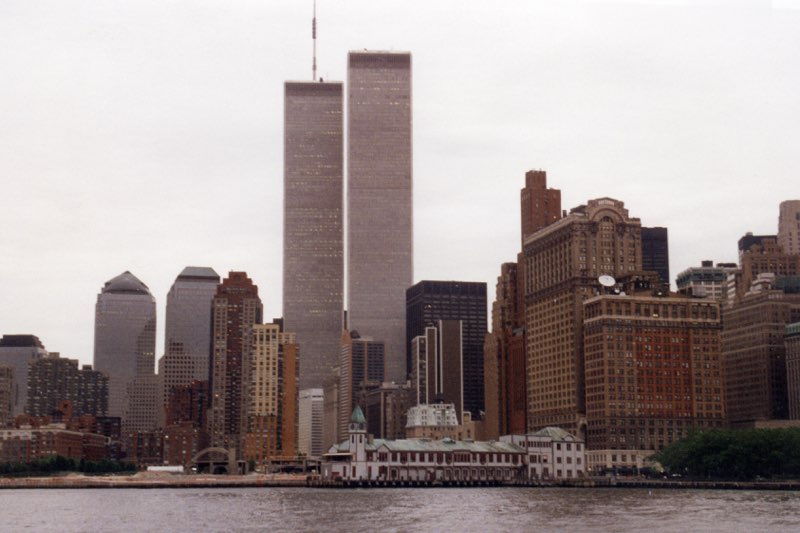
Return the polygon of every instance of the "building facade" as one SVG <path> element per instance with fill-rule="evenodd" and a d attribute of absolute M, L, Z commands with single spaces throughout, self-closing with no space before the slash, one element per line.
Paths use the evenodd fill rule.
<path fill-rule="evenodd" d="M 787 387 L 789 414 L 789 418 L 793 420 L 800 420 L 800 322 L 796 322 L 786 326 L 785 333 L 786 366 L 787 372 Z"/>
<path fill-rule="evenodd" d="M 739 269 L 735 263 L 719 263 L 715 266 L 711 260 L 703 260 L 700 267 L 690 267 L 679 273 L 676 278 L 676 284 L 678 292 L 686 296 L 703 297 L 710 298 L 722 302 L 727 301 L 728 277 Z"/>
<path fill-rule="evenodd" d="M 387 379 L 400 383 L 406 380 L 406 360 L 405 291 L 413 283 L 413 238 L 411 57 L 410 53 L 392 52 L 353 51 L 348 56 L 348 137 L 347 151 L 348 171 L 347 213 L 348 221 L 348 327 L 386 343 Z"/>
<path fill-rule="evenodd" d="M 800 200 L 788 200 L 780 203 L 779 209 L 778 232 L 778 243 L 786 254 L 800 255 Z"/>
<path fill-rule="evenodd" d="M 186 385 L 194 381 L 208 381 L 211 339 L 211 303 L 220 280 L 219 276 L 211 267 L 189 267 L 183 269 L 174 282 L 167 296 L 166 309 L 164 354 L 159 363 L 159 375 L 164 388 L 163 395 L 165 402 L 169 399 L 171 388 Z"/>
<path fill-rule="evenodd" d="M 529 236 L 524 243 L 525 267 L 527 428 L 534 431 L 549 426 L 560 427 L 582 438 L 585 427 L 585 397 L 582 317 L 584 300 L 601 291 L 600 276 L 620 277 L 642 270 L 641 245 L 641 225 L 639 219 L 630 217 L 622 202 L 608 198 L 600 198 L 573 209 L 567 216 Z"/>
<path fill-rule="evenodd" d="M 455 406 L 457 416 L 460 421 L 464 413 L 469 411 L 465 408 L 463 352 L 463 323 L 459 320 L 439 320 L 424 330 L 424 334 L 413 339 L 413 368 L 411 376 L 412 387 L 416 390 L 417 404 L 449 403 Z"/>
<path fill-rule="evenodd" d="M 108 416 L 121 417 L 124 427 L 131 407 L 130 394 L 136 378 L 147 380 L 155 374 L 156 310 L 155 300 L 146 285 L 128 271 L 106 282 L 97 298 L 95 320 L 94 353 L 94 369 L 108 375 Z M 152 416 L 157 416 L 154 409 Z"/>
<path fill-rule="evenodd" d="M 39 338 L 34 335 L 11 335 L 5 334 L 0 340 L 0 365 L 4 365 L 12 369 L 13 379 L 8 382 L 9 392 L 9 402 L 12 406 L 11 418 L 25 412 L 27 400 L 28 375 L 30 363 L 47 356 L 48 353 Z"/>
<path fill-rule="evenodd" d="M 415 284 L 406 291 L 406 313 L 409 373 L 412 369 L 411 341 L 416 337 L 424 334 L 426 328 L 441 321 L 461 321 L 462 355 L 463 408 L 471 412 L 474 418 L 480 418 L 485 408 L 484 401 L 484 344 L 487 331 L 487 288 L 485 282 L 443 281 L 426 281 Z"/>
<path fill-rule="evenodd" d="M 245 436 L 245 460 L 253 460 L 259 466 L 280 458 L 294 458 L 297 454 L 298 395 L 297 383 L 298 349 L 295 333 L 283 331 L 280 323 L 258 324 L 253 326 L 253 353 L 250 362 L 250 382 L 248 392 L 247 432 Z"/>
<path fill-rule="evenodd" d="M 642 468 L 652 454 L 688 434 L 691 429 L 720 428 L 726 426 L 724 382 L 720 335 L 722 326 L 720 304 L 712 299 L 653 296 L 646 293 L 634 294 L 628 289 L 628 295 L 599 295 L 584 301 L 584 341 L 588 466 L 594 471 L 615 468 Z"/>
<path fill-rule="evenodd" d="M 350 414 L 367 390 L 379 387 L 385 381 L 386 361 L 386 351 L 384 342 L 360 337 L 357 331 L 344 331 L 341 338 L 341 353 L 339 365 L 338 408 L 339 422 L 336 427 L 340 428 L 338 441 L 344 438 L 344 430 L 347 426 Z"/>
<path fill-rule="evenodd" d="M 29 369 L 26 414 L 37 417 L 52 415 L 63 401 L 67 400 L 72 403 L 74 416 L 88 415 L 106 416 L 108 408 L 108 377 L 101 372 L 92 369 L 91 365 L 84 365 L 81 369 L 77 360 L 62 358 L 56 353 L 52 353 L 47 357 L 32 361 Z"/>
<path fill-rule="evenodd" d="M 221 447 L 234 451 L 241 458 L 244 436 L 247 426 L 247 416 L 249 405 L 248 393 L 251 376 L 250 362 L 253 355 L 254 340 L 253 335 L 254 326 L 261 323 L 263 310 L 257 287 L 245 272 L 231 272 L 218 287 L 212 302 L 212 336 L 213 340 L 211 357 L 210 378 L 211 401 L 209 410 L 208 431 L 212 446 Z"/>
<path fill-rule="evenodd" d="M 321 457 L 325 450 L 323 443 L 323 418 L 324 406 L 323 389 L 305 389 L 299 391 L 298 438 L 298 454 L 315 459 Z"/>
<path fill-rule="evenodd" d="M 665 227 L 641 227 L 642 254 L 642 270 L 656 272 L 659 276 L 660 281 L 665 292 L 668 291 L 671 282 L 669 264 L 668 229 Z"/>
<path fill-rule="evenodd" d="M 725 393 L 729 420 L 732 427 L 748 427 L 760 421 L 789 418 L 785 334 L 787 325 L 800 321 L 800 294 L 787 294 L 782 291 L 768 288 L 764 291 L 747 294 L 734 305 L 724 310 L 722 340 L 725 374 Z"/>
<path fill-rule="evenodd" d="M 342 328 L 344 279 L 343 202 L 343 91 L 341 82 L 286 82 L 284 105 L 284 241 L 283 264 L 283 309 L 286 328 L 296 334 L 304 355 L 300 358 L 299 383 L 300 389 L 319 388 L 338 360 L 338 343 Z"/>
<path fill-rule="evenodd" d="M 330 448 L 323 461 L 322 474 L 323 479 L 351 482 L 412 482 L 422 484 L 467 484 L 508 483 L 525 480 L 526 451 L 512 443 L 498 442 L 460 441 L 448 438 L 440 440 L 424 439 L 370 439 L 366 429 L 366 421 L 359 407 L 353 412 L 348 428 L 348 439 Z"/>
<path fill-rule="evenodd" d="M 527 479 L 532 480 L 571 479 L 586 477 L 587 472 L 586 450 L 584 442 L 560 428 L 547 427 L 534 433 L 505 435 L 500 438 L 501 442 L 511 443 L 527 451 Z"/>

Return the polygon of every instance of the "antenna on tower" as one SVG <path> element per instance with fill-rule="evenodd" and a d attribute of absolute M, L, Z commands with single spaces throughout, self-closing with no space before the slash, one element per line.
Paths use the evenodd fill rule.
<path fill-rule="evenodd" d="M 316 57 L 316 0 L 314 0 L 313 5 L 312 31 L 313 49 L 312 72 L 312 81 L 316 81 L 317 77 L 316 74 L 317 70 Z"/>

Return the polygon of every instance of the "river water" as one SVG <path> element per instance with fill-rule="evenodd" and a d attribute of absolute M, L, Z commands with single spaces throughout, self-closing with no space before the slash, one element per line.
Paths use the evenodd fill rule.
<path fill-rule="evenodd" d="M 477 532 L 490 531 L 695 532 L 700 531 L 743 532 L 800 531 L 800 492 L 682 490 L 527 488 L 370 489 L 242 488 L 238 489 L 48 489 L 0 491 L 0 531 L 94 532 L 237 531 L 321 531 L 325 533 L 369 531 L 454 531 Z"/>

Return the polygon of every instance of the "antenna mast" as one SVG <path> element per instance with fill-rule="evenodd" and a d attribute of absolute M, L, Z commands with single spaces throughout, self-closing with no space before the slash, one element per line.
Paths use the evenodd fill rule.
<path fill-rule="evenodd" d="M 316 81 L 317 77 L 316 74 L 317 70 L 316 57 L 316 0 L 314 0 L 313 5 L 312 31 L 313 49 L 312 72 L 312 81 Z"/>

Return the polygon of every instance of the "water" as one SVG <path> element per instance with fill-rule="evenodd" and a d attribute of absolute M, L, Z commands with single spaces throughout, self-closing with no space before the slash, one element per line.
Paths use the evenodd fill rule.
<path fill-rule="evenodd" d="M 678 531 L 761 532 L 800 531 L 800 492 L 736 491 L 654 490 L 649 494 L 647 489 L 478 488 L 458 489 L 346 489 L 266 488 L 262 489 L 146 489 L 0 490 L 0 531 L 118 532 L 145 531 L 159 532 L 172 531 L 323 531 L 327 533 L 369 531 L 462 531 L 466 532 L 511 531 L 674 532 Z"/>

